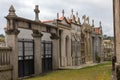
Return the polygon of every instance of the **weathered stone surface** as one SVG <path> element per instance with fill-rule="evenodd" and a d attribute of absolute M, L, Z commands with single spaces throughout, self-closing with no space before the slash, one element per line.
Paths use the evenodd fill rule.
<path fill-rule="evenodd" d="M 41 42 L 41 37 L 44 35 L 42 34 L 41 33 L 37 31 L 33 31 L 33 34 L 32 34 L 34 41 L 35 47 L 34 45 L 35 50 L 34 59 L 35 57 L 34 61 L 35 67 L 35 75 L 40 75 L 38 74 L 42 73 L 42 55 Z"/>
<path fill-rule="evenodd" d="M 116 56 L 116 64 L 115 64 L 115 71 L 114 71 L 115 73 L 114 74 L 115 74 L 114 77 L 116 77 L 117 79 L 115 79 L 115 80 L 120 80 L 120 0 L 113 0 L 113 14 L 114 14 L 114 37 L 115 37 L 115 56 Z M 113 79 L 114 80 L 114 79 Z"/>
<path fill-rule="evenodd" d="M 120 80 L 120 65 L 117 65 L 116 68 L 116 72 L 117 80 Z"/>
<path fill-rule="evenodd" d="M 12 66 L 0 66 L 0 80 L 12 80 Z"/>
<path fill-rule="evenodd" d="M 32 31 L 33 31 L 32 38 L 33 40 L 34 38 L 34 52 L 35 50 L 34 59 L 34 65 L 35 75 L 39 75 L 42 71 L 42 62 L 41 43 L 41 39 L 43 35 L 42 32 L 46 32 L 51 34 L 51 36 L 53 47 L 52 55 L 53 63 L 53 69 L 57 69 L 61 67 L 75 66 L 79 66 L 80 64 L 91 63 L 93 62 L 92 43 L 92 28 L 93 28 L 89 23 L 89 17 L 83 16 L 84 22 L 83 24 L 80 23 L 78 15 L 78 13 L 76 17 L 73 13 L 73 9 L 72 12 L 71 18 L 70 20 L 65 18 L 64 14 L 64 10 L 63 12 L 63 16 L 59 19 L 57 20 L 53 20 L 52 23 L 43 23 L 39 21 L 39 14 L 38 16 L 39 10 L 37 5 L 34 11 L 35 11 L 35 21 L 15 16 L 15 10 L 12 5 L 9 12 L 9 15 L 6 17 L 7 21 L 6 36 L 7 34 L 6 42 L 7 40 L 7 46 L 12 47 L 12 52 L 10 56 L 10 64 L 13 65 L 13 69 L 12 74 L 13 80 L 17 80 L 18 78 L 18 44 L 18 36 L 19 32 L 18 28 L 28 29 Z M 75 44 L 71 43 L 74 42 L 75 42 Z M 28 34 L 24 34 L 22 35 L 26 35 Z M 81 41 L 83 38 L 83 42 Z M 74 48 L 74 52 L 73 50 L 72 48 Z M 102 35 L 102 34 L 103 33 L 99 34 Z M 74 47 L 72 46 L 73 44 L 74 46 Z M 82 49 L 83 47 L 83 51 Z M 75 39 L 72 39 L 73 38 Z"/>

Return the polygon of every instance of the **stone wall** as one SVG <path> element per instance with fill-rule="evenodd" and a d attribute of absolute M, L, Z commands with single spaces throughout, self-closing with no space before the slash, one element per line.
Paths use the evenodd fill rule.
<path fill-rule="evenodd" d="M 10 65 L 10 57 L 12 49 L 9 47 L 0 47 L 0 80 L 13 80 L 12 76 L 13 77 L 12 73 L 13 67 L 12 69 L 12 65 Z"/>
<path fill-rule="evenodd" d="M 10 66 L 6 65 L 8 66 L 0 66 L 0 80 L 12 80 L 12 66 L 8 65 Z"/>

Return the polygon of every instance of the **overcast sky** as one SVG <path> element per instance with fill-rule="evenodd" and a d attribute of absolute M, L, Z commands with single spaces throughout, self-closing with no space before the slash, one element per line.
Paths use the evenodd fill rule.
<path fill-rule="evenodd" d="M 74 13 L 75 15 L 78 10 L 79 16 L 81 19 L 84 14 L 85 14 L 90 17 L 90 22 L 93 18 L 95 21 L 95 26 L 99 26 L 99 21 L 102 21 L 103 31 L 103 33 L 109 35 L 113 35 L 113 22 L 112 5 L 112 0 L 0 0 L 0 34 L 5 32 L 4 31 L 3 29 L 6 25 L 6 19 L 4 17 L 8 14 L 8 10 L 11 4 L 12 5 L 13 5 L 16 11 L 17 16 L 23 17 L 34 20 L 34 7 L 36 4 L 39 5 L 40 11 L 40 16 L 39 14 L 40 20 L 51 20 L 56 18 L 58 12 L 61 17 L 61 14 L 63 8 L 65 11 L 65 16 L 68 17 L 69 17 L 71 13 L 71 9 L 75 10 L 74 11 Z M 82 23 L 82 18 L 81 21 Z"/>

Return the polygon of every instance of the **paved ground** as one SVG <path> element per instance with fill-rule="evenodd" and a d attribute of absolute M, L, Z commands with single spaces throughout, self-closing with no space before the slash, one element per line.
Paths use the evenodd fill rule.
<path fill-rule="evenodd" d="M 89 66 L 93 66 L 99 64 L 97 63 L 91 63 L 93 64 L 89 63 L 87 64 L 83 64 L 79 66 L 69 66 L 65 68 L 63 67 L 59 68 L 62 69 L 78 69 L 83 68 Z"/>

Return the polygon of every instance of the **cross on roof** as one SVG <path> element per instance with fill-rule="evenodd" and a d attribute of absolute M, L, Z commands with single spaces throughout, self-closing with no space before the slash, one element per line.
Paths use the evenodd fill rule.
<path fill-rule="evenodd" d="M 39 12 L 39 7 L 40 6 L 36 5 L 34 10 L 35 14 L 35 21 L 39 21 L 39 14 L 40 10 Z"/>

